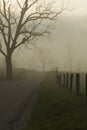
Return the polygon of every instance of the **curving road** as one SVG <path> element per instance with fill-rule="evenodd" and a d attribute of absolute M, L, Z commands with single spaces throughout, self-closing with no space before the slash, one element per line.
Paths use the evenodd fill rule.
<path fill-rule="evenodd" d="M 1 81 L 0 84 L 0 130 L 11 130 L 11 128 L 8 128 L 8 122 L 10 121 L 14 121 L 18 119 L 21 114 L 23 110 L 26 105 L 27 101 L 29 97 L 35 89 L 38 89 L 38 85 L 42 80 L 44 76 L 44 74 L 42 73 L 35 73 L 37 72 L 33 73 L 29 74 L 31 75 L 27 75 L 27 79 L 26 80 L 18 81 Z"/>

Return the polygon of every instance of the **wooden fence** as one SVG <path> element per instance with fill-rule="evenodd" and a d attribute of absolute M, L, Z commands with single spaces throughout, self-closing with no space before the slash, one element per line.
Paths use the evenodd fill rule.
<path fill-rule="evenodd" d="M 77 96 L 80 96 L 82 92 L 80 91 L 83 91 L 79 89 L 83 89 L 83 85 L 84 87 L 84 90 L 85 100 L 87 104 L 87 74 L 75 73 L 69 73 L 59 72 L 56 74 L 56 78 L 58 85 L 58 86 L 62 87 L 70 91 L 71 92 L 73 92 L 73 88 L 74 86 L 74 90 Z M 84 81 L 84 86 L 83 84 L 83 79 Z M 84 75 L 83 77 L 82 79 L 82 75 Z"/>

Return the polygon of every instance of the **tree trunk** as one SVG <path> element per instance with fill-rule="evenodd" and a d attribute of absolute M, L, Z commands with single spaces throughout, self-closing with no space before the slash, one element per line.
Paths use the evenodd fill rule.
<path fill-rule="evenodd" d="M 12 58 L 11 60 L 12 55 L 10 53 L 8 56 L 7 54 L 6 61 L 6 76 L 8 80 L 11 80 L 12 78 Z"/>

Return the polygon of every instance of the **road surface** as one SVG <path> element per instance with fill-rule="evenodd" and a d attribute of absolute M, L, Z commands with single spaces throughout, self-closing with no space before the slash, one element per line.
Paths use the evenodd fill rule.
<path fill-rule="evenodd" d="M 32 93 L 37 87 L 40 82 L 43 78 L 43 75 L 45 74 L 39 73 L 34 73 L 29 76 L 30 78 L 25 79 L 27 80 L 17 81 L 0 81 L 0 130 L 11 130 L 11 128 L 8 128 L 8 122 L 17 120 L 20 116 L 23 110 L 26 105 L 27 101 L 29 97 Z"/>

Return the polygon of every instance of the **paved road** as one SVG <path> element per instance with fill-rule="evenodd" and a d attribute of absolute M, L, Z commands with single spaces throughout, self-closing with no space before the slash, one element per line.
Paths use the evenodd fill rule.
<path fill-rule="evenodd" d="M 30 77 L 29 79 L 27 78 L 26 80 L 18 81 L 5 81 L 0 82 L 0 130 L 11 130 L 8 127 L 8 121 L 14 120 L 18 118 L 18 116 L 21 114 L 23 107 L 24 109 L 25 103 L 27 100 L 29 96 L 39 83 L 42 79 L 43 78 L 43 74 L 39 73 L 32 73 L 34 74 L 30 74 L 32 75 L 28 77 Z"/>

